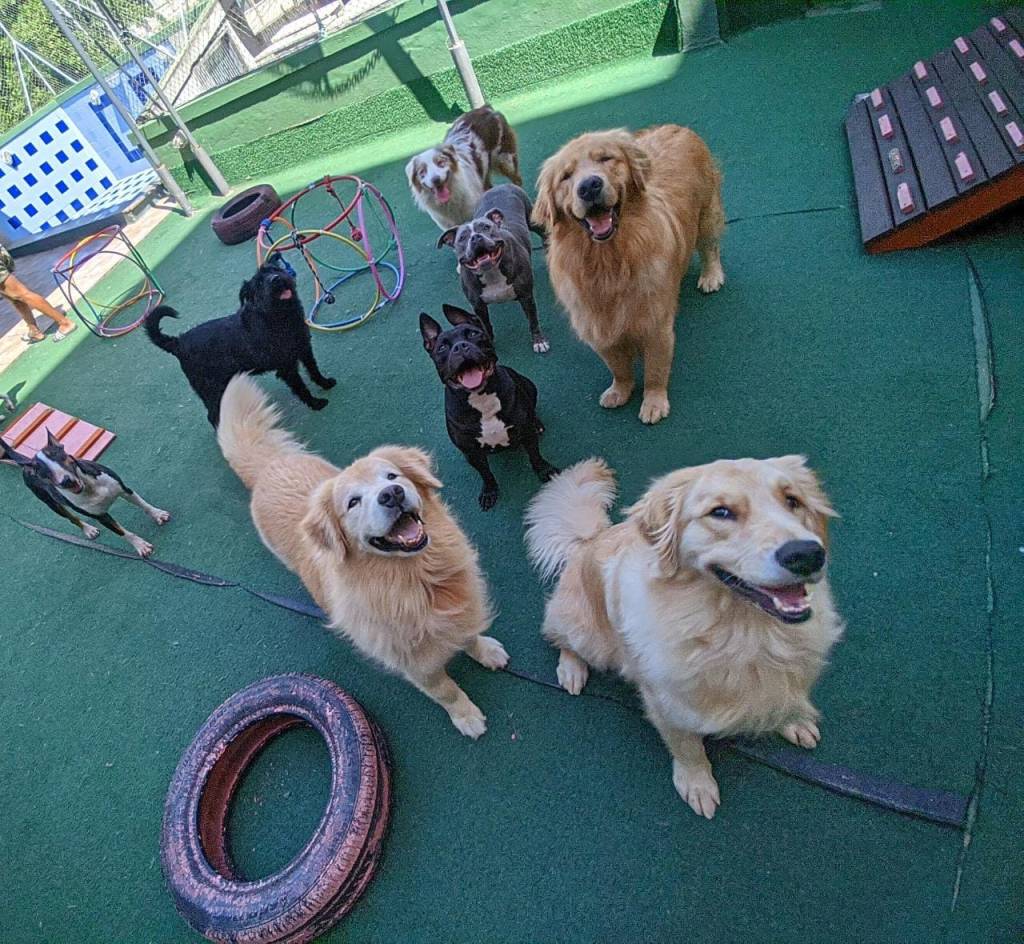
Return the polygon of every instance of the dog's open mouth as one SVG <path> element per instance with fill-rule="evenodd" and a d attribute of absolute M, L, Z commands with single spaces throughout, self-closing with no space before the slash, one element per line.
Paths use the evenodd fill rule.
<path fill-rule="evenodd" d="M 71 479 L 67 479 L 59 485 L 63 490 L 68 491 L 74 494 L 80 494 L 83 490 L 83 483 L 77 480 Z"/>
<path fill-rule="evenodd" d="M 293 290 L 290 288 L 285 288 L 278 294 L 278 299 L 284 301 L 290 300 L 293 298 L 294 294 Z"/>
<path fill-rule="evenodd" d="M 370 538 L 369 543 L 379 550 L 390 553 L 395 552 L 413 553 L 423 549 L 428 541 L 428 536 L 419 515 L 411 511 L 404 511 L 398 517 L 390 530 L 385 535 Z"/>
<path fill-rule="evenodd" d="M 721 567 L 713 566 L 711 569 L 715 576 L 732 591 L 754 603 L 767 613 L 785 623 L 799 623 L 811 618 L 812 611 L 809 593 L 805 584 L 798 583 L 777 587 L 766 587 L 750 584 Z"/>
<path fill-rule="evenodd" d="M 434 196 L 438 203 L 442 204 L 446 204 L 449 200 L 451 196 L 450 188 L 448 186 L 447 182 L 436 185 L 433 189 Z"/>
<path fill-rule="evenodd" d="M 611 238 L 617 229 L 619 214 L 618 206 L 607 208 L 599 206 L 594 206 L 587 210 L 586 216 L 579 221 L 594 241 L 605 241 Z"/>
<path fill-rule="evenodd" d="M 477 270 L 481 268 L 488 269 L 497 265 L 502 255 L 503 249 L 503 245 L 499 243 L 491 250 L 478 253 L 472 260 L 467 260 L 462 263 L 471 270 Z"/>
<path fill-rule="evenodd" d="M 483 388 L 493 373 L 495 368 L 494 362 L 490 362 L 480 365 L 473 365 L 465 366 L 458 371 L 454 378 L 457 384 L 471 393 L 476 392 Z"/>

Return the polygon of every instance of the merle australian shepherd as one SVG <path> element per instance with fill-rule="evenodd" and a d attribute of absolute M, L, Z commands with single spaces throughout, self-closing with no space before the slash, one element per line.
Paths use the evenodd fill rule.
<path fill-rule="evenodd" d="M 313 410 L 323 409 L 329 401 L 312 395 L 298 371 L 300 362 L 317 386 L 327 390 L 337 382 L 321 373 L 313 354 L 310 331 L 297 292 L 293 271 L 276 252 L 240 287 L 239 295 L 240 307 L 234 314 L 203 323 L 178 336 L 165 335 L 160 328 L 161 319 L 178 315 L 170 306 L 159 306 L 146 318 L 145 327 L 148 336 L 155 345 L 177 357 L 187 380 L 206 407 L 208 419 L 215 428 L 218 424 L 221 397 L 231 378 L 241 372 L 260 373 L 272 371 L 286 383 L 296 397 Z"/>
<path fill-rule="evenodd" d="M 502 114 L 486 105 L 462 114 L 449 129 L 442 144 L 415 155 L 407 164 L 406 171 L 412 197 L 419 208 L 429 215 L 444 230 L 471 220 L 483 193 L 491 187 L 491 171 L 496 170 L 521 187 L 517 141 L 515 133 Z"/>

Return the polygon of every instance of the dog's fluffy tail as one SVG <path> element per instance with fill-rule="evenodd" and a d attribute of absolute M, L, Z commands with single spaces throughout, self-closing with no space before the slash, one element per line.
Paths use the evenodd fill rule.
<path fill-rule="evenodd" d="M 525 536 L 529 558 L 544 579 L 551 579 L 558 575 L 577 546 L 594 537 L 612 524 L 608 512 L 616 497 L 615 475 L 602 458 L 591 458 L 569 467 L 544 486 L 530 503 L 525 514 L 526 531 Z"/>
<path fill-rule="evenodd" d="M 280 412 L 249 374 L 238 374 L 230 380 L 221 400 L 217 440 L 225 459 L 247 488 L 252 489 L 261 470 L 284 453 L 305 452 L 303 446 L 288 432 L 278 427 Z"/>
<path fill-rule="evenodd" d="M 151 312 L 146 318 L 144 324 L 145 331 L 151 342 L 158 347 L 173 354 L 177 354 L 177 338 L 164 334 L 159 327 L 161 320 L 166 317 L 177 318 L 179 313 L 173 308 L 166 305 L 160 305 Z"/>

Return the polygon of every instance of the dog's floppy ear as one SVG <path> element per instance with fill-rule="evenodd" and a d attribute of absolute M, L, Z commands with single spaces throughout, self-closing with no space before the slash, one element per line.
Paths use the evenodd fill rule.
<path fill-rule="evenodd" d="M 815 473 L 808 465 L 806 457 L 799 455 L 787 455 L 767 460 L 786 474 L 789 478 L 797 497 L 814 518 L 813 529 L 827 546 L 828 539 L 828 520 L 839 516 L 832 506 Z"/>
<path fill-rule="evenodd" d="M 445 246 L 449 246 L 454 247 L 455 239 L 459 226 L 450 228 L 442 233 L 437 242 L 437 248 L 441 248 Z"/>
<path fill-rule="evenodd" d="M 679 549 L 680 530 L 682 522 L 681 508 L 693 479 L 688 470 L 677 470 L 654 481 L 642 498 L 627 510 L 627 515 L 636 523 L 645 539 L 654 547 L 658 555 L 662 575 L 666 577 L 674 576 L 680 568 Z"/>
<path fill-rule="evenodd" d="M 339 558 L 344 557 L 348 550 L 348 540 L 338 514 L 333 495 L 335 480 L 332 478 L 322 483 L 312 494 L 307 512 L 301 523 L 301 530 L 319 551 L 336 553 Z"/>
<path fill-rule="evenodd" d="M 457 326 L 465 324 L 470 324 L 479 325 L 479 322 L 475 314 L 459 307 L 445 303 L 442 306 L 442 310 L 449 323 L 453 326 Z"/>
<path fill-rule="evenodd" d="M 425 312 L 421 312 L 419 321 L 421 334 L 424 347 L 428 352 L 432 352 L 438 336 L 442 333 L 442 329 L 441 325 Z"/>
<path fill-rule="evenodd" d="M 646 188 L 646 182 L 651 170 L 651 160 L 648 154 L 636 141 L 631 133 L 623 131 L 619 142 L 623 157 L 628 169 L 628 181 L 631 192 L 635 195 L 642 194 Z"/>
<path fill-rule="evenodd" d="M 415 447 L 389 445 L 376 448 L 370 455 L 391 463 L 422 492 L 440 489 L 443 483 L 436 477 L 433 458 L 429 453 Z"/>
<path fill-rule="evenodd" d="M 504 222 L 504 215 L 499 209 L 493 209 L 487 213 L 487 218 L 493 223 L 498 226 L 502 226 Z"/>
<path fill-rule="evenodd" d="M 551 230 L 560 215 L 555 202 L 556 172 L 555 155 L 544 162 L 537 180 L 537 198 L 533 206 L 531 217 L 532 222 L 547 231 Z"/>
<path fill-rule="evenodd" d="M 255 291 L 253 285 L 255 279 L 251 279 L 243 282 L 239 290 L 239 302 L 244 305 L 251 301 L 254 296 Z"/>
<path fill-rule="evenodd" d="M 417 155 L 408 160 L 405 170 L 407 178 L 411 186 L 418 190 L 420 189 L 419 176 L 419 169 L 420 165 L 419 156 Z"/>

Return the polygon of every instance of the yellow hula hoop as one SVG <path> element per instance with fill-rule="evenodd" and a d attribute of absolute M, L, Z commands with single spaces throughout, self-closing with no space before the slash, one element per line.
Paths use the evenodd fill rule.
<path fill-rule="evenodd" d="M 319 297 L 304 319 L 310 328 L 324 332 L 340 332 L 350 330 L 360 326 L 368 321 L 380 307 L 383 297 L 380 284 L 375 280 L 375 297 L 370 307 L 361 315 L 343 324 L 325 325 L 318 323 L 313 319 L 327 291 L 320 277 L 319 271 L 311 254 L 303 253 L 303 258 L 310 269 L 316 285 Z M 326 236 L 334 239 L 351 248 L 369 264 L 369 257 L 364 248 L 349 237 L 328 230 L 302 229 L 290 228 L 288 232 L 274 241 L 266 251 L 267 259 L 276 251 L 299 248 L 295 244 L 295 239 L 311 235 Z M 347 273 L 348 278 L 356 273 Z"/>

